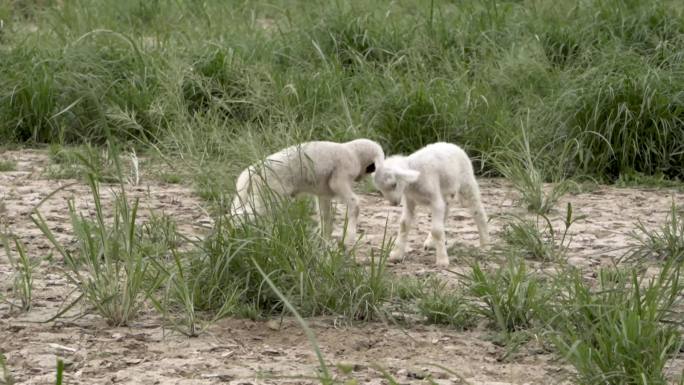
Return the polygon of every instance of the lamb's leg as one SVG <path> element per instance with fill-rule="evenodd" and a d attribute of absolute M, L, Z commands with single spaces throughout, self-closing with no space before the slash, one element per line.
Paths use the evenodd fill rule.
<path fill-rule="evenodd" d="M 427 237 L 423 244 L 424 251 L 425 250 L 434 249 L 436 248 L 436 244 L 431 232 L 429 232 Z M 445 227 L 448 220 L 449 206 L 445 199 L 444 220 Z M 443 241 L 446 242 L 446 239 Z"/>
<path fill-rule="evenodd" d="M 436 251 L 436 265 L 438 266 L 445 267 L 449 265 L 449 260 L 446 247 L 445 240 L 444 217 L 445 219 L 446 204 L 441 196 L 432 201 L 432 223 L 431 236 L 435 243 Z"/>
<path fill-rule="evenodd" d="M 326 239 L 330 239 L 332 232 L 332 220 L 333 222 L 332 213 L 332 202 L 329 197 L 317 196 L 317 219 L 319 222 L 319 228 L 321 232 L 322 237 Z"/>
<path fill-rule="evenodd" d="M 410 231 L 415 217 L 415 202 L 404 198 L 404 202 L 402 214 L 400 221 L 400 226 L 397 238 L 393 249 L 390 254 L 389 259 L 390 261 L 394 261 L 403 259 L 405 252 L 408 232 Z"/>
<path fill-rule="evenodd" d="M 474 177 L 471 180 L 461 188 L 461 195 L 462 199 L 470 210 L 478 229 L 479 236 L 481 247 L 485 247 L 489 242 L 489 236 L 487 223 L 488 221 L 487 216 L 484 210 L 481 200 L 479 188 Z"/>
<path fill-rule="evenodd" d="M 347 220 L 346 233 L 344 241 L 345 246 L 349 248 L 353 246 L 356 242 L 357 232 L 357 225 L 359 213 L 359 198 L 354 194 L 349 180 L 345 178 L 333 176 L 330 182 L 330 187 L 337 197 L 338 197 L 344 201 L 347 207 L 346 220 Z"/>

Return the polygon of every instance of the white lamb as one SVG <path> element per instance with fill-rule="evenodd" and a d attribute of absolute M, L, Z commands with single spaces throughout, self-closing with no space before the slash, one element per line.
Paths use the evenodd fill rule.
<path fill-rule="evenodd" d="M 482 205 L 479 190 L 470 160 L 465 152 L 458 146 L 448 143 L 435 143 L 426 146 L 408 156 L 393 156 L 385 159 L 383 166 L 377 168 L 374 177 L 375 185 L 392 205 L 396 206 L 403 200 L 403 208 L 399 232 L 394 249 L 389 256 L 391 260 L 402 259 L 405 252 L 407 235 L 413 223 L 416 205 L 429 205 L 432 210 L 432 229 L 424 243 L 425 248 L 436 248 L 436 265 L 441 266 L 448 266 L 449 262 L 446 246 L 445 225 L 448 215 L 448 200 L 458 196 L 462 204 L 470 209 L 474 217 L 478 229 L 481 247 L 488 243 L 487 217 Z"/>
<path fill-rule="evenodd" d="M 319 141 L 308 142 L 287 148 L 269 156 L 262 162 L 248 167 L 239 175 L 236 185 L 237 194 L 231 206 L 231 214 L 236 215 L 263 214 L 265 210 L 264 194 L 274 193 L 279 195 L 293 197 L 300 194 L 309 194 L 317 197 L 317 209 L 319 213 L 320 227 L 323 237 L 330 237 L 332 233 L 332 212 L 331 202 L 334 197 L 340 199 L 347 205 L 347 225 L 344 242 L 346 246 L 352 246 L 356 241 L 357 224 L 359 213 L 359 199 L 353 191 L 352 184 L 379 167 L 384 159 L 384 153 L 379 143 L 366 139 L 360 139 L 342 143 Z"/>

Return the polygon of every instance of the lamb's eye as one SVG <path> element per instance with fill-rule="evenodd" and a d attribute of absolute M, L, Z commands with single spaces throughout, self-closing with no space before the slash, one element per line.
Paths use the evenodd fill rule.
<path fill-rule="evenodd" d="M 397 187 L 397 183 L 395 182 L 396 183 L 391 183 L 393 184 L 389 187 L 392 189 L 395 189 Z"/>

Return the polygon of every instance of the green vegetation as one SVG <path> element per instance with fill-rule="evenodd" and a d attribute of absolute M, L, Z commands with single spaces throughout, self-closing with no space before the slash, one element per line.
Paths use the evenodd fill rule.
<path fill-rule="evenodd" d="M 562 280 L 563 295 L 555 312 L 556 316 L 552 323 L 555 331 L 552 339 L 559 351 L 577 370 L 580 384 L 644 384 L 667 383 L 663 370 L 668 361 L 678 353 L 682 345 L 681 330 L 676 326 L 678 315 L 675 310 L 681 300 L 680 266 L 668 262 L 655 277 L 645 278 L 637 269 L 602 269 L 598 275 L 598 287 L 592 288 L 585 282 L 578 271 L 567 271 L 568 278 Z"/>
<path fill-rule="evenodd" d="M 15 380 L 11 373 L 10 369 L 8 368 L 6 363 L 6 359 L 3 353 L 0 352 L 0 369 L 2 369 L 2 376 L 0 379 L 0 384 L 7 385 L 11 385 L 15 384 Z"/>
<path fill-rule="evenodd" d="M 541 280 L 528 270 L 523 259 L 510 258 L 506 263 L 493 270 L 483 270 L 479 263 L 473 264 L 471 274 L 468 278 L 469 290 L 473 296 L 481 301 L 482 305 L 478 307 L 477 311 L 492 322 L 498 330 L 505 332 L 512 332 L 532 327 L 534 322 L 541 318 L 540 314 L 544 312 L 544 305 L 547 301 L 547 291 L 542 286 Z"/>
<path fill-rule="evenodd" d="M 94 177 L 90 174 L 88 181 L 95 207 L 95 217 L 93 221 L 77 210 L 73 199 L 69 201 L 69 209 L 73 231 L 78 242 L 76 251 L 71 251 L 58 241 L 40 212 L 35 212 L 31 218 L 63 258 L 65 262 L 64 276 L 79 289 L 80 295 L 77 300 L 83 299 L 113 326 L 127 325 L 136 315 L 145 297 L 146 288 L 155 284 L 146 279 L 150 262 L 144 252 L 143 243 L 137 231 L 138 224 L 138 200 L 129 201 L 122 186 L 116 197 L 112 211 L 113 223 L 108 223 L 109 214 L 103 209 L 99 186 Z"/>
<path fill-rule="evenodd" d="M 1 9 L 5 25 L 0 36 L 3 60 L 0 64 L 0 136 L 3 142 L 56 143 L 101 143 L 111 136 L 147 149 L 150 143 L 168 156 L 182 155 L 200 189 L 211 199 L 228 187 L 206 180 L 209 168 L 216 180 L 231 180 L 238 170 L 258 156 L 305 139 L 344 140 L 364 136 L 382 141 L 389 153 L 411 151 L 436 140 L 455 141 L 478 159 L 478 170 L 525 176 L 535 186 L 567 176 L 590 176 L 606 181 L 623 180 L 631 175 L 659 175 L 666 181 L 684 178 L 684 133 L 681 129 L 684 108 L 681 52 L 684 48 L 682 9 L 675 1 L 661 0 L 650 2 L 615 0 L 582 3 L 475 1 L 454 4 L 430 1 L 360 2 L 219 2 L 159 2 L 76 0 L 64 2 L 11 2 Z M 502 148 L 519 152 L 500 159 L 519 159 L 507 170 L 488 163 Z M 546 203 L 538 189 L 529 203 L 536 210 L 547 211 L 561 191 L 551 193 Z M 522 158 L 515 143 L 525 143 L 529 152 Z M 518 129 L 524 121 L 524 139 Z"/>
<path fill-rule="evenodd" d="M 423 315 L 429 323 L 448 325 L 457 329 L 467 329 L 474 326 L 476 318 L 476 314 L 472 311 L 471 302 L 462 289 L 457 289 L 449 288 L 444 281 L 432 280 L 428 283 L 427 291 L 417 296 L 418 301 L 417 305 L 419 313 Z"/>
<path fill-rule="evenodd" d="M 649 230 L 643 223 L 638 222 L 636 226 L 636 230 L 630 235 L 639 242 L 632 252 L 632 256 L 643 257 L 653 257 L 668 260 L 674 259 L 680 261 L 684 260 L 684 215 L 673 199 L 670 210 L 665 221 L 658 230 Z"/>
<path fill-rule="evenodd" d="M 17 166 L 15 161 L 11 160 L 0 160 L 0 172 L 4 172 L 15 171 Z"/>
<path fill-rule="evenodd" d="M 8 236 L 4 236 L 2 240 L 5 246 L 5 251 L 10 264 L 15 271 L 13 283 L 13 291 L 15 295 L 19 300 L 20 304 L 18 307 L 21 311 L 28 311 L 31 309 L 33 296 L 33 275 L 37 263 L 29 258 L 24 245 L 18 239 L 14 238 L 13 241 L 18 256 L 13 256 L 13 252 L 11 251 L 10 240 Z"/>
<path fill-rule="evenodd" d="M 46 168 L 45 173 L 48 178 L 59 179 L 79 179 L 86 180 L 90 176 L 101 182 L 105 182 L 114 183 L 122 181 L 128 181 L 132 179 L 130 176 L 123 175 L 117 167 L 121 167 L 123 164 L 120 153 L 116 158 L 111 154 L 112 151 L 111 146 L 102 148 L 88 144 L 76 146 L 64 146 L 57 144 L 52 144 L 49 148 L 49 156 L 52 163 Z M 131 174 L 135 174 L 137 171 L 133 165 L 131 165 Z"/>
<path fill-rule="evenodd" d="M 384 251 L 379 254 L 371 253 L 371 266 L 366 268 L 355 263 L 355 250 L 346 252 L 341 245 L 330 245 L 316 233 L 307 202 L 271 200 L 269 206 L 274 214 L 246 220 L 234 218 L 218 217 L 210 235 L 199 242 L 180 260 L 176 259 L 176 275 L 189 281 L 181 285 L 183 295 L 192 299 L 193 307 L 197 309 L 217 313 L 228 311 L 237 314 L 259 317 L 280 314 L 283 310 L 283 304 L 280 298 L 265 285 L 258 269 L 264 271 L 272 282 L 282 291 L 303 316 L 334 314 L 353 320 L 366 320 L 374 318 L 383 302 L 388 299 L 390 293 L 388 279 L 384 269 L 386 256 Z"/>
<path fill-rule="evenodd" d="M 516 215 L 508 215 L 504 217 L 506 220 L 502 237 L 506 245 L 505 251 L 523 255 L 529 258 L 544 261 L 549 261 L 562 262 L 565 256 L 571 240 L 569 233 L 570 228 L 575 222 L 585 219 L 584 215 L 574 216 L 572 204 L 567 203 L 565 216 L 563 223 L 564 228 L 562 232 L 555 228 L 549 216 L 542 214 L 537 215 L 535 222 Z"/>

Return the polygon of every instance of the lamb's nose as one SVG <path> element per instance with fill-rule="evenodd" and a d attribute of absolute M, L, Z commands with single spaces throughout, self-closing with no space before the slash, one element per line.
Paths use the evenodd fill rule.
<path fill-rule="evenodd" d="M 400 202 L 398 201 L 392 201 L 390 202 L 391 206 L 395 206 L 393 207 L 399 206 Z"/>

